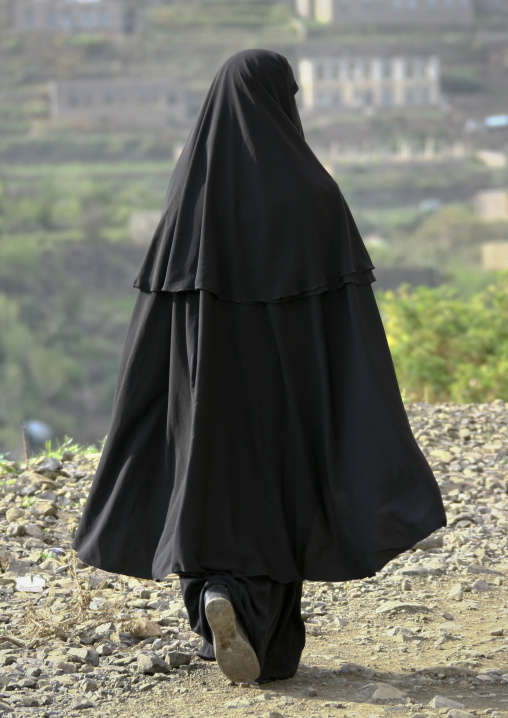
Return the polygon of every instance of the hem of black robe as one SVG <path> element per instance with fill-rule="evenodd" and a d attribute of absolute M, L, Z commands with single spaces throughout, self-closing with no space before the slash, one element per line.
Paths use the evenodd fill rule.
<path fill-rule="evenodd" d="M 89 556 L 83 548 L 76 550 L 73 541 L 72 548 L 76 551 L 77 557 L 86 564 L 107 572 L 146 580 L 163 581 L 166 576 L 183 573 L 196 574 L 205 574 L 218 570 L 236 571 L 247 576 L 255 576 L 264 575 L 280 583 L 288 583 L 304 581 L 323 582 L 342 582 L 373 577 L 393 559 L 409 550 L 416 544 L 429 536 L 436 531 L 447 526 L 446 514 L 440 521 L 434 521 L 414 534 L 410 542 L 399 547 L 374 550 L 371 555 L 374 561 L 369 568 L 365 567 L 361 570 L 356 570 L 336 572 L 314 571 L 308 568 L 302 571 L 301 575 L 289 576 L 276 575 L 266 568 L 260 567 L 246 571 L 243 566 L 202 567 L 197 565 L 191 566 L 172 565 L 163 574 L 159 571 L 144 571 L 124 566 L 110 564 L 106 561 L 99 561 Z"/>
<path fill-rule="evenodd" d="M 378 281 L 372 271 L 375 267 L 371 264 L 371 267 L 355 272 L 344 274 L 337 279 L 303 290 L 273 298 L 259 298 L 253 299 L 238 298 L 225 296 L 215 288 L 201 286 L 195 283 L 190 286 L 183 284 L 169 285 L 165 283 L 160 287 L 149 281 L 135 280 L 133 287 L 145 293 L 179 293 L 189 291 L 208 291 L 222 301 L 246 304 L 256 304 L 261 303 L 266 304 L 287 302 L 337 289 L 343 288 L 350 283 L 362 285 Z"/>

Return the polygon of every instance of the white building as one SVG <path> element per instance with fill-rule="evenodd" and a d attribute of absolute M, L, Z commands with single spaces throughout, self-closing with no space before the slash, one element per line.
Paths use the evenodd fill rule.
<path fill-rule="evenodd" d="M 138 30 L 138 16 L 135 10 L 120 0 L 15 0 L 12 9 L 14 30 L 21 33 L 44 32 L 101 32 L 119 34 L 129 34 Z"/>
<path fill-rule="evenodd" d="M 295 0 L 296 11 L 301 17 L 339 25 L 369 25 L 383 27 L 413 27 L 417 29 L 423 27 L 469 27 L 475 22 L 475 0 Z"/>
<path fill-rule="evenodd" d="M 339 110 L 343 108 L 433 106 L 440 102 L 440 65 L 438 57 L 372 57 L 325 56 L 304 58 L 299 61 L 298 70 L 301 92 L 302 110 L 314 110 L 326 108 Z"/>
<path fill-rule="evenodd" d="M 89 126 L 115 127 L 160 128 L 186 126 L 189 120 L 188 97 L 185 88 L 178 83 L 165 80 L 130 79 L 95 79 L 60 81 L 50 84 L 50 103 L 52 119 L 57 122 L 76 123 Z"/>

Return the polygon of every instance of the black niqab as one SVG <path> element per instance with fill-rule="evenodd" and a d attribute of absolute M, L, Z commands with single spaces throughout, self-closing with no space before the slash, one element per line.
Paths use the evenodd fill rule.
<path fill-rule="evenodd" d="M 315 156 L 305 141 L 294 94 L 299 89 L 289 64 L 279 53 L 263 50 L 247 50 L 234 55 L 219 69 L 171 177 L 161 218 L 134 286 L 146 291 L 208 290 L 220 298 L 242 302 L 269 302 L 326 290 L 355 279 L 355 275 L 374 268 L 340 188 Z"/>

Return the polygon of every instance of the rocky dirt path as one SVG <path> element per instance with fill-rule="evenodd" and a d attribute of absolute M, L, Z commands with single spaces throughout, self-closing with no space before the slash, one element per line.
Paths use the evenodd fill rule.
<path fill-rule="evenodd" d="M 213 716 L 382 718 L 394 716 L 417 718 L 487 716 L 508 718 L 508 404 L 499 401 L 483 405 L 412 405 L 407 408 L 413 430 L 439 481 L 450 524 L 390 563 L 373 578 L 345 583 L 305 583 L 303 608 L 307 629 L 307 645 L 295 678 L 254 687 L 230 685 L 216 666 L 193 656 L 200 639 L 189 632 L 176 576 L 159 583 L 119 577 L 72 562 L 69 546 L 99 456 L 63 454 L 62 460 L 46 459 L 28 469 L 4 462 L 0 477 L 0 522 L 2 530 L 0 589 L 0 716 L 62 717 L 91 715 L 148 718 Z"/>

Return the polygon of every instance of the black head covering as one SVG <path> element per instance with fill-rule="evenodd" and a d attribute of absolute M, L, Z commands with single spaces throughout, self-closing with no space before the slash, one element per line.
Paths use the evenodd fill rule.
<path fill-rule="evenodd" d="M 274 51 L 247 50 L 233 55 L 218 71 L 171 177 L 161 218 L 134 286 L 146 291 L 182 291 L 192 289 L 206 289 L 221 298 L 241 302 L 271 302 L 327 289 L 355 279 L 357 274 L 374 268 L 348 207 L 336 183 L 320 163 L 305 141 L 295 98 L 298 87 L 288 60 Z"/>

